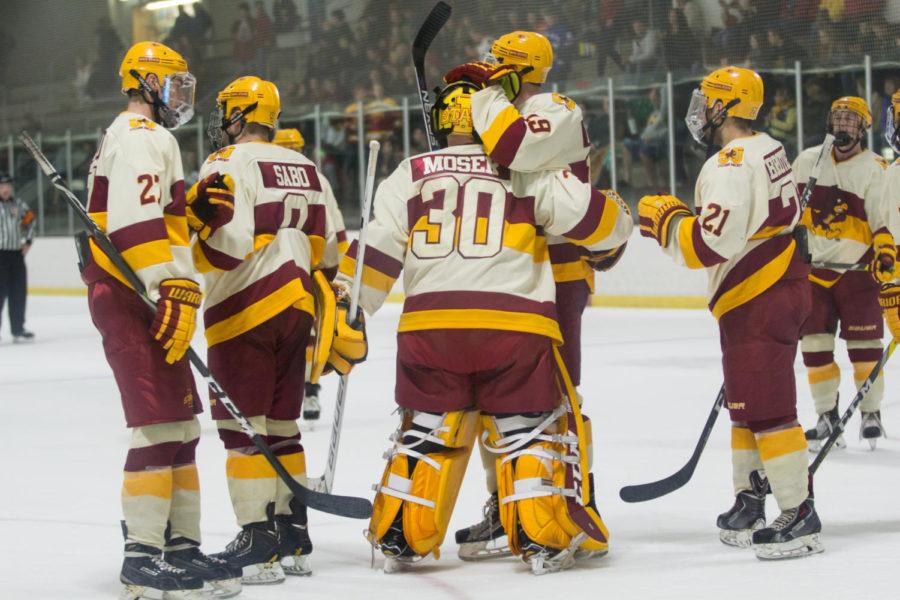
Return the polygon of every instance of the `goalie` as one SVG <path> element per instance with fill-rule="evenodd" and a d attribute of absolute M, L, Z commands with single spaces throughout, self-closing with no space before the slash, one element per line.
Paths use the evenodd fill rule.
<path fill-rule="evenodd" d="M 557 349 L 562 339 L 556 316 L 553 279 L 545 233 L 563 236 L 595 253 L 621 245 L 633 228 L 631 216 L 619 196 L 594 190 L 567 170 L 519 175 L 495 164 L 487 156 L 472 127 L 471 96 L 478 86 L 460 81 L 441 90 L 432 113 L 433 130 L 443 149 L 406 159 L 377 189 L 362 273 L 360 304 L 370 314 L 378 309 L 404 268 L 406 300 L 399 324 L 396 397 L 402 419 L 380 483 L 366 537 L 386 556 L 386 571 L 439 553 L 479 426 L 498 468 L 500 516 L 514 552 L 538 574 L 570 567 L 579 555 L 606 553 L 608 534 L 589 494 L 585 427 Z M 338 281 L 350 281 L 355 270 L 356 241 L 341 262 Z"/>

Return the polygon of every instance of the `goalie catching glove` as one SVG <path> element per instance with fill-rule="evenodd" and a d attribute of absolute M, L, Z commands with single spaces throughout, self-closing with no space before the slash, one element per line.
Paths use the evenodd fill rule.
<path fill-rule="evenodd" d="M 891 234 L 884 232 L 875 234 L 873 242 L 874 257 L 871 264 L 871 272 L 876 281 L 880 283 L 890 283 L 895 277 L 895 265 L 897 254 L 895 242 Z"/>
<path fill-rule="evenodd" d="M 157 303 L 156 315 L 150 329 L 151 336 L 160 343 L 167 352 L 165 359 L 167 363 L 173 364 L 182 358 L 188 349 L 196 327 L 196 313 L 201 303 L 202 295 L 196 282 L 186 279 L 170 279 L 162 281 L 159 287 L 160 298 Z"/>
<path fill-rule="evenodd" d="M 357 314 L 351 323 L 348 319 L 348 315 L 350 307 L 348 300 L 342 299 L 337 302 L 334 337 L 332 344 L 325 371 L 326 373 L 332 370 L 336 371 L 342 375 L 347 375 L 355 365 L 361 363 L 366 359 L 368 346 L 363 311 L 357 308 Z"/>
<path fill-rule="evenodd" d="M 235 185 L 233 179 L 228 175 L 215 172 L 196 183 L 189 189 L 186 195 L 186 214 L 188 225 L 193 231 L 197 232 L 200 239 L 205 240 L 219 228 L 231 221 L 234 214 L 234 203 Z"/>
<path fill-rule="evenodd" d="M 656 239 L 661 247 L 668 247 L 670 226 L 675 217 L 689 217 L 694 215 L 687 205 L 675 196 L 667 195 L 642 196 L 638 204 L 640 232 L 642 236 Z"/>

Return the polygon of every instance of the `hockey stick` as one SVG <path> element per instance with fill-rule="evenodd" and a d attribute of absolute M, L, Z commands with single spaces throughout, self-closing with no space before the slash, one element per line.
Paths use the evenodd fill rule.
<path fill-rule="evenodd" d="M 720 389 L 694 450 L 688 462 L 675 473 L 658 481 L 642 484 L 626 486 L 620 489 L 620 497 L 623 501 L 632 503 L 651 500 L 671 493 L 682 487 L 691 479 L 714 426 L 725 399 L 725 388 L 724 383 Z"/>
<path fill-rule="evenodd" d="M 809 467 L 810 476 L 813 476 L 822 462 L 845 429 L 846 425 L 859 405 L 876 381 L 886 363 L 896 348 L 897 341 L 893 338 L 879 360 L 873 367 L 870 373 L 860 386 L 857 393 L 845 411 L 833 430 Z"/>
<path fill-rule="evenodd" d="M 412 44 L 412 57 L 421 103 L 425 128 L 430 150 L 437 150 L 438 146 L 432 130 L 431 121 L 431 103 L 425 77 L 425 59 L 427 51 L 441 29 L 450 17 L 452 10 L 451 6 L 440 0 L 433 8 L 420 28 Z"/>
<path fill-rule="evenodd" d="M 350 305 L 347 317 L 352 320 L 356 318 L 359 301 L 366 245 L 366 236 L 373 200 L 376 165 L 380 145 L 379 141 L 371 140 L 369 146 L 369 154 L 365 187 L 364 203 L 361 214 L 360 234 L 358 240 L 356 262 L 353 283 L 351 290 Z M 310 480 L 310 484 L 314 489 L 327 493 L 331 492 L 336 467 L 336 463 L 340 439 L 349 378 L 349 374 L 340 376 L 337 398 L 335 405 L 331 436 L 328 457 L 324 474 L 320 477 Z"/>
<path fill-rule="evenodd" d="M 236 406 L 213 377 L 206 365 L 193 349 L 189 348 L 186 354 L 189 361 L 205 380 L 212 392 L 239 424 L 298 500 L 310 508 L 331 514 L 352 518 L 369 518 L 372 513 L 372 504 L 368 499 L 345 496 L 339 496 L 318 492 L 303 486 L 292 477 L 252 425 Z M 64 180 L 26 132 L 22 132 L 19 137 L 40 168 L 58 191 L 62 193 L 80 220 L 84 223 L 95 242 L 122 274 L 149 309 L 156 311 L 156 303 L 150 299 L 143 284 L 106 235 L 89 216 L 85 208 L 67 186 Z"/>
<path fill-rule="evenodd" d="M 868 262 L 844 263 L 824 261 L 813 261 L 812 266 L 816 268 L 836 270 L 857 271 L 870 271 L 871 268 Z"/>
<path fill-rule="evenodd" d="M 691 479 L 716 421 L 725 399 L 725 388 L 723 384 L 711 410 L 692 455 L 687 463 L 675 473 L 663 479 L 651 483 L 626 486 L 620 489 L 620 498 L 627 502 L 639 502 L 651 500 L 673 492 L 683 486 Z M 801 219 L 819 177 L 825 157 L 829 155 L 834 142 L 834 136 L 827 133 L 821 149 L 813 167 L 807 184 L 798 202 Z M 810 261 L 805 227 L 798 225 L 795 231 L 798 250 L 806 262 Z"/>

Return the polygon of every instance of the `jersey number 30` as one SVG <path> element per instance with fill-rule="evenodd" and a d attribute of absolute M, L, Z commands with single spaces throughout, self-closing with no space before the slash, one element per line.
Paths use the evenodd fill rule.
<path fill-rule="evenodd" d="M 502 248 L 506 190 L 502 184 L 496 180 L 473 177 L 461 183 L 454 177 L 447 176 L 426 180 L 421 189 L 421 197 L 426 210 L 425 215 L 421 216 L 411 232 L 410 249 L 418 259 L 430 259 L 445 258 L 455 251 L 465 258 L 485 258 L 495 256 Z"/>

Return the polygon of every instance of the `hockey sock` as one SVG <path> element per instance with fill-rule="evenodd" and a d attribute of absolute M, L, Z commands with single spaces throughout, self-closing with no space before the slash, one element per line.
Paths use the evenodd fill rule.
<path fill-rule="evenodd" d="M 883 352 L 883 348 L 880 339 L 879 340 L 849 341 L 847 343 L 849 357 L 854 369 L 854 379 L 857 389 L 868 376 Z M 879 410 L 884 393 L 884 378 L 882 373 L 876 380 L 860 404 L 860 410 L 864 412 L 873 412 Z"/>
<path fill-rule="evenodd" d="M 840 381 L 840 370 L 834 359 L 834 335 L 826 333 L 802 336 L 801 345 L 804 363 L 807 367 L 808 379 L 817 414 L 821 415 L 835 407 Z"/>
<path fill-rule="evenodd" d="M 742 491 L 752 489 L 750 473 L 764 468 L 753 432 L 748 428 L 746 423 L 732 422 L 732 450 L 733 480 L 735 495 Z"/>
<path fill-rule="evenodd" d="M 809 494 L 807 443 L 802 429 L 799 425 L 795 414 L 784 418 L 747 423 L 754 434 L 761 459 L 771 488 L 780 510 L 784 511 L 800 505 Z"/>
<path fill-rule="evenodd" d="M 226 474 L 230 495 L 238 524 L 242 526 L 268 520 L 267 506 L 274 501 L 276 494 L 276 473 L 265 457 L 260 454 L 250 439 L 241 429 L 237 422 L 230 419 L 216 421 L 220 438 L 223 442 L 227 451 L 226 466 Z M 263 435 L 267 435 L 267 421 L 265 416 L 256 416 L 248 418 L 256 431 Z"/>
<path fill-rule="evenodd" d="M 200 538 L 200 494 L 199 479 L 195 459 L 196 448 L 199 441 L 200 427 L 198 422 L 195 418 L 185 433 L 186 440 L 176 454 L 174 459 L 173 476 L 173 492 L 169 518 L 172 538 L 184 537 L 199 542 Z"/>
<path fill-rule="evenodd" d="M 307 479 L 304 449 L 300 442 L 301 434 L 296 421 L 292 420 L 279 420 L 267 418 L 267 432 L 266 441 L 291 476 L 302 485 L 307 485 Z M 293 496 L 290 490 L 279 477 L 276 481 L 275 510 L 275 515 L 287 515 L 291 514 L 290 502 Z"/>

